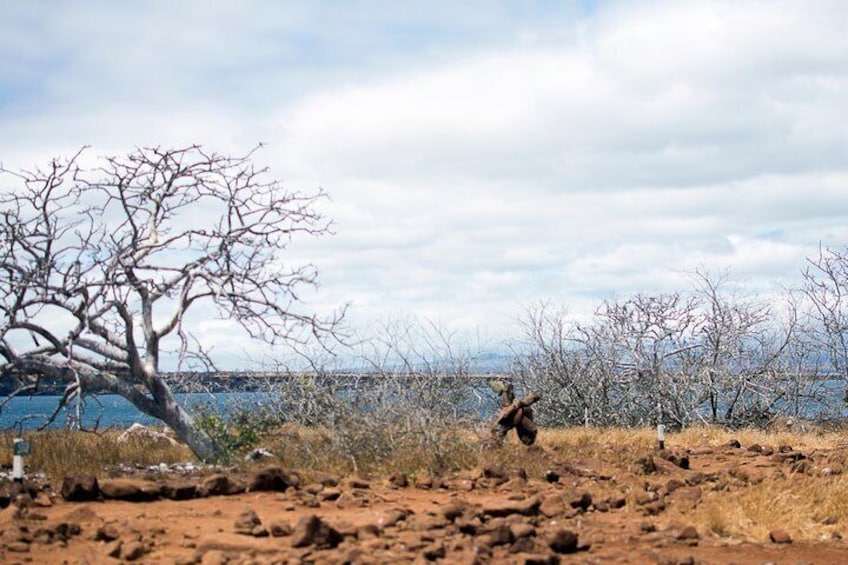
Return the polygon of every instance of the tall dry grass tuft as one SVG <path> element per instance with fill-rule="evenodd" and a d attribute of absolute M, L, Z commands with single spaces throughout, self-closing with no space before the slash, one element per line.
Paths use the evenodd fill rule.
<path fill-rule="evenodd" d="M 100 433 L 96 433 L 66 430 L 49 430 L 25 435 L 32 445 L 32 454 L 25 457 L 25 466 L 27 473 L 42 472 L 52 479 L 59 480 L 65 476 L 80 473 L 103 475 L 121 464 L 130 466 L 137 465 L 147 466 L 162 463 L 168 464 L 193 460 L 194 456 L 185 445 L 174 446 L 161 440 L 141 437 L 131 437 L 121 443 L 117 439 L 121 432 L 111 430 Z M 13 433 L 0 434 L 0 465 L 11 466 Z"/>
<path fill-rule="evenodd" d="M 836 532 L 840 532 L 848 518 L 848 478 L 841 476 L 828 478 L 803 476 L 783 477 L 772 476 L 758 484 L 753 484 L 737 490 L 705 493 L 701 503 L 693 510 L 686 512 L 684 516 L 672 511 L 667 518 L 672 521 L 684 519 L 703 532 L 720 537 L 767 540 L 770 531 L 780 529 L 785 530 L 796 539 L 829 539 Z"/>
<path fill-rule="evenodd" d="M 832 447 L 845 442 L 845 436 L 844 432 L 816 427 L 806 427 L 796 430 L 782 428 L 778 429 L 768 429 L 750 428 L 732 429 L 716 426 L 692 426 L 681 431 L 670 435 L 670 444 L 676 443 L 686 446 L 714 446 L 723 445 L 734 439 L 738 440 L 742 445 L 748 446 L 756 444 L 777 446 L 788 445 L 796 448 L 815 449 Z"/>

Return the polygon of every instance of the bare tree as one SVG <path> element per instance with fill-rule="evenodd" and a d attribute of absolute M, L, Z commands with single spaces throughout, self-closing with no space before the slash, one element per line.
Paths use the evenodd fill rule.
<path fill-rule="evenodd" d="M 807 266 L 802 272 L 803 279 L 802 290 L 812 306 L 812 322 L 811 333 L 815 338 L 821 351 L 827 355 L 831 370 L 848 383 L 848 247 L 840 251 L 827 246 L 820 246 L 817 257 L 807 258 Z"/>
<path fill-rule="evenodd" d="M 700 302 L 698 325 L 698 364 L 700 377 L 692 382 L 693 388 L 703 392 L 699 402 L 705 402 L 708 410 L 708 420 L 712 423 L 763 423 L 791 406 L 790 398 L 796 400 L 803 394 L 796 365 L 790 372 L 791 352 L 796 356 L 802 351 L 799 347 L 797 327 L 797 310 L 789 295 L 785 303 L 786 310 L 782 319 L 776 313 L 776 308 L 759 300 L 747 298 L 727 290 L 730 280 L 728 272 L 711 273 L 700 270 L 694 274 L 695 292 Z"/>
<path fill-rule="evenodd" d="M 323 193 L 308 195 L 289 192 L 253 164 L 254 150 L 243 156 L 223 156 L 192 146 L 178 149 L 142 148 L 120 157 L 107 157 L 92 168 L 82 167 L 84 149 L 67 159 L 55 159 L 46 167 L 24 172 L 0 169 L 1 178 L 16 185 L 1 190 L 0 251 L 0 369 L 3 375 L 31 375 L 56 379 L 67 383 L 61 406 L 98 390 L 122 395 L 144 413 L 164 421 L 203 461 L 217 458 L 218 448 L 177 402 L 159 367 L 164 355 L 173 354 L 181 368 L 194 360 L 212 366 L 204 346 L 191 337 L 189 314 L 235 320 L 248 336 L 271 344 L 334 336 L 343 311 L 322 318 L 304 311 L 298 290 L 315 284 L 317 272 L 313 265 L 290 265 L 283 256 L 295 234 L 326 235 L 330 225 L 315 208 Z"/>
<path fill-rule="evenodd" d="M 728 275 L 697 272 L 694 293 L 638 294 L 626 299 L 604 301 L 589 322 L 572 321 L 563 309 L 553 309 L 547 303 L 528 309 L 523 323 L 526 340 L 516 351 L 515 372 L 530 390 L 541 392 L 546 401 L 536 412 L 542 425 L 585 423 L 604 425 L 643 425 L 657 421 L 684 427 L 696 421 L 735 424 L 764 424 L 775 415 L 822 416 L 828 409 L 825 387 L 807 378 L 806 369 L 815 350 L 799 333 L 798 304 L 788 295 L 785 309 L 727 291 Z"/>

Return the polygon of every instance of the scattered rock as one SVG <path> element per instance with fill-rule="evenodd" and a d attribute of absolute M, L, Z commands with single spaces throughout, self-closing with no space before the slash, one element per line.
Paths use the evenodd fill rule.
<path fill-rule="evenodd" d="M 283 492 L 290 488 L 295 488 L 299 487 L 300 483 L 299 477 L 294 473 L 286 471 L 278 467 L 269 467 L 255 473 L 249 481 L 246 489 L 248 492 L 269 491 Z"/>
<path fill-rule="evenodd" d="M 179 501 L 193 499 L 196 495 L 197 491 L 197 487 L 195 484 L 187 483 L 175 483 L 169 482 L 163 484 L 160 488 L 160 494 L 162 498 Z"/>
<path fill-rule="evenodd" d="M 99 485 L 100 491 L 104 498 L 132 502 L 147 502 L 158 499 L 160 495 L 160 486 L 154 482 L 131 479 L 108 479 L 101 481 Z"/>
<path fill-rule="evenodd" d="M 787 531 L 783 530 L 774 530 L 769 533 L 769 537 L 770 541 L 776 544 L 791 544 L 793 540 Z"/>
<path fill-rule="evenodd" d="M 272 537 L 283 537 L 291 535 L 292 531 L 292 528 L 290 524 L 278 522 L 272 522 L 268 528 L 269 532 Z"/>
<path fill-rule="evenodd" d="M 557 553 L 564 554 L 573 553 L 577 551 L 578 545 L 578 535 L 573 531 L 561 529 L 553 533 L 548 540 L 548 546 Z"/>
<path fill-rule="evenodd" d="M 239 494 L 245 491 L 244 485 L 231 479 L 226 475 L 222 474 L 217 474 L 206 478 L 196 487 L 196 496 L 203 497 L 227 495 Z"/>
<path fill-rule="evenodd" d="M 104 547 L 104 552 L 107 556 L 118 559 L 121 555 L 121 551 L 123 544 L 120 539 L 115 539 L 106 543 Z"/>
<path fill-rule="evenodd" d="M 566 498 L 569 505 L 573 508 L 578 509 L 585 511 L 591 506 L 593 502 L 593 498 L 591 494 L 587 492 L 578 494 L 574 493 Z"/>
<path fill-rule="evenodd" d="M 429 490 L 433 488 L 435 482 L 433 478 L 429 476 L 420 476 L 415 479 L 414 486 L 419 489 Z"/>
<path fill-rule="evenodd" d="M 317 495 L 319 500 L 324 501 L 334 501 L 339 499 L 342 495 L 342 491 L 338 488 L 328 487 L 330 488 L 325 488 Z"/>
<path fill-rule="evenodd" d="M 687 470 L 690 468 L 690 462 L 688 454 L 676 451 L 662 451 L 661 455 L 663 459 L 682 469 Z"/>
<path fill-rule="evenodd" d="M 33 498 L 33 504 L 39 507 L 44 508 L 53 507 L 53 501 L 51 497 L 44 491 L 42 490 L 37 492 Z"/>
<path fill-rule="evenodd" d="M 536 528 L 532 524 L 521 522 L 522 523 L 511 524 L 509 527 L 513 538 L 517 539 L 534 536 L 536 535 Z"/>
<path fill-rule="evenodd" d="M 483 467 L 481 471 L 482 478 L 493 479 L 501 479 L 505 482 L 509 478 L 507 472 L 501 467 L 493 465 L 488 465 L 490 466 Z"/>
<path fill-rule="evenodd" d="M 254 529 L 261 524 L 261 521 L 253 509 L 247 509 L 240 514 L 235 521 L 234 526 L 234 531 L 239 534 L 246 535 L 254 535 Z"/>
<path fill-rule="evenodd" d="M 94 535 L 94 540 L 108 542 L 119 539 L 120 533 L 116 525 L 112 523 L 108 523 L 98 528 Z"/>
<path fill-rule="evenodd" d="M 540 499 L 536 496 L 521 500 L 501 500 L 491 501 L 483 505 L 481 509 L 483 514 L 494 517 L 501 517 L 516 514 L 531 516 L 538 513 L 541 503 Z"/>
<path fill-rule="evenodd" d="M 565 507 L 562 496 L 557 494 L 558 495 L 551 495 L 544 498 L 541 503 L 539 510 L 542 515 L 548 518 L 553 518 L 559 516 L 564 513 Z"/>
<path fill-rule="evenodd" d="M 433 561 L 445 558 L 447 552 L 444 543 L 437 541 L 424 547 L 421 553 L 426 560 Z"/>
<path fill-rule="evenodd" d="M 147 550 L 143 543 L 139 541 L 130 541 L 121 545 L 120 552 L 120 558 L 127 561 L 134 561 L 144 556 Z"/>
<path fill-rule="evenodd" d="M 560 565 L 560 557 L 556 554 L 545 555 L 535 554 L 526 554 L 521 554 L 514 556 L 516 565 Z"/>
<path fill-rule="evenodd" d="M 313 546 L 318 549 L 327 549 L 337 547 L 342 540 L 342 535 L 316 515 L 311 515 L 302 518 L 298 521 L 291 535 L 292 539 L 292 547 L 300 547 Z"/>
<path fill-rule="evenodd" d="M 61 493 L 62 497 L 67 501 L 74 502 L 93 501 L 98 499 L 100 495 L 100 491 L 97 478 L 91 475 L 85 474 L 71 476 L 65 477 L 62 484 Z"/>
<path fill-rule="evenodd" d="M 410 514 L 409 510 L 403 509 L 392 509 L 380 515 L 377 519 L 377 525 L 381 528 L 386 528 L 395 526 L 402 521 L 405 521 Z"/>
<path fill-rule="evenodd" d="M 457 501 L 448 504 L 444 506 L 441 510 L 442 515 L 448 520 L 452 522 L 454 521 L 459 517 L 463 515 L 468 505 L 462 502 Z"/>
<path fill-rule="evenodd" d="M 690 541 L 694 540 L 696 541 L 700 539 L 700 536 L 696 528 L 692 526 L 685 526 L 676 534 L 676 539 L 682 541 Z"/>
<path fill-rule="evenodd" d="M 371 489 L 371 484 L 369 481 L 357 478 L 352 478 L 347 481 L 347 486 L 353 489 L 366 490 Z"/>
<path fill-rule="evenodd" d="M 388 481 L 390 485 L 396 488 L 405 488 L 409 486 L 409 481 L 408 476 L 404 473 L 395 473 L 389 477 Z"/>
<path fill-rule="evenodd" d="M 787 463 L 795 463 L 802 460 L 806 459 L 806 455 L 800 452 L 794 451 L 785 451 L 781 450 L 780 452 L 776 453 L 771 456 L 771 460 L 776 462 Z"/>

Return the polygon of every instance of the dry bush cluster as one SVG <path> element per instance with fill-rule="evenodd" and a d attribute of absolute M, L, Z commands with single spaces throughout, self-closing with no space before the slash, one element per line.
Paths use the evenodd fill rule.
<path fill-rule="evenodd" d="M 823 422 L 845 418 L 845 388 L 848 381 L 848 312 L 844 312 L 844 272 L 848 271 L 848 255 L 827 250 L 817 259 L 811 259 L 802 290 L 789 291 L 779 300 L 749 295 L 724 273 L 696 272 L 692 290 L 661 294 L 643 294 L 604 300 L 589 319 L 571 315 L 567 308 L 544 303 L 528 308 L 523 319 L 524 339 L 514 345 L 515 361 L 511 377 L 550 400 L 537 410 L 542 425 L 646 426 L 659 424 L 679 428 L 702 423 L 735 427 L 764 426 L 779 416 Z"/>

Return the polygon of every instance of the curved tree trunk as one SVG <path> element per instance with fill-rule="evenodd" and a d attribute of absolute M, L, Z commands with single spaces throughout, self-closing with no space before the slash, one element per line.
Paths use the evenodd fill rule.
<path fill-rule="evenodd" d="M 148 388 L 152 393 L 152 397 L 141 395 L 146 401 L 140 405 L 132 398 L 128 398 L 139 410 L 159 419 L 172 429 L 179 440 L 184 442 L 202 462 L 213 462 L 219 459 L 221 454 L 220 450 L 213 439 L 205 432 L 198 428 L 191 415 L 184 410 L 177 401 L 168 384 L 158 375 L 147 378 Z"/>
<path fill-rule="evenodd" d="M 163 409 L 160 419 L 174 431 L 178 439 L 186 443 L 195 455 L 204 462 L 208 463 L 217 461 L 221 455 L 218 447 L 212 438 L 202 430 L 198 428 L 191 417 L 182 407 L 176 404 Z"/>

